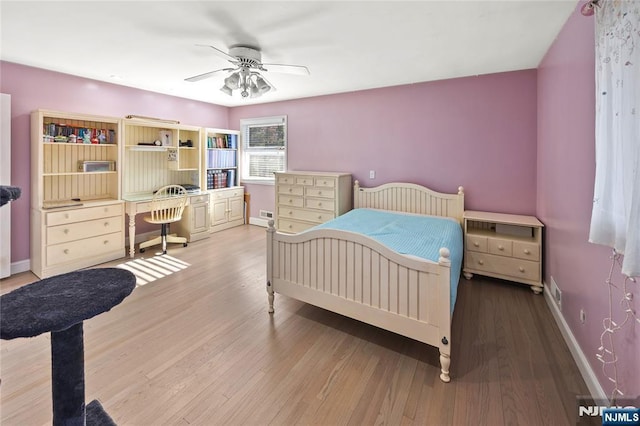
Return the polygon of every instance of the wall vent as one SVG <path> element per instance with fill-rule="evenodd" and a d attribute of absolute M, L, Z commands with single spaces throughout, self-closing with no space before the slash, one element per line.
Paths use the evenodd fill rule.
<path fill-rule="evenodd" d="M 272 219 L 273 217 L 273 212 L 264 210 L 260 210 L 260 212 L 259 217 L 265 219 Z"/>

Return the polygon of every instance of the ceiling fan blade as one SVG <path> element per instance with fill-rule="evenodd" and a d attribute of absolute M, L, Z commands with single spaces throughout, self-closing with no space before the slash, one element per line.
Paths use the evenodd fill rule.
<path fill-rule="evenodd" d="M 227 60 L 233 63 L 237 63 L 237 58 L 236 58 L 221 50 L 211 45 L 207 45 L 197 44 L 196 46 L 204 47 L 208 47 L 214 50 L 218 55 Z"/>
<path fill-rule="evenodd" d="M 311 75 L 309 70 L 306 66 L 296 65 L 278 64 L 274 64 L 262 63 L 263 66 L 268 72 L 283 73 L 301 75 Z"/>
<path fill-rule="evenodd" d="M 190 77 L 185 79 L 185 81 L 191 82 L 195 82 L 209 78 L 220 72 L 227 71 L 232 71 L 235 69 L 233 68 L 223 68 L 225 69 L 220 69 L 213 71 Z"/>

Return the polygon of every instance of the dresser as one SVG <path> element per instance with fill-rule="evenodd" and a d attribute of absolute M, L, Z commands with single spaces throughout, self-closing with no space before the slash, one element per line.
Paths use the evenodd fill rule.
<path fill-rule="evenodd" d="M 122 201 L 104 201 L 73 207 L 48 210 L 40 210 L 32 209 L 31 214 L 32 231 L 31 240 L 31 269 L 38 277 L 43 278 L 82 268 L 91 266 L 124 256 L 124 210 Z"/>
<path fill-rule="evenodd" d="M 332 219 L 352 209 L 352 175 L 347 173 L 317 172 L 309 172 L 295 171 L 293 172 L 275 172 L 275 181 L 276 229 L 281 232 L 294 233 L 301 232 Z"/>
<path fill-rule="evenodd" d="M 473 211 L 464 211 L 464 233 L 465 237 L 464 264 L 463 270 L 465 278 L 472 279 L 473 273 L 530 285 L 532 290 L 537 294 L 541 293 L 543 289 L 542 278 L 542 229 L 544 225 L 535 217 L 529 216 Z"/>

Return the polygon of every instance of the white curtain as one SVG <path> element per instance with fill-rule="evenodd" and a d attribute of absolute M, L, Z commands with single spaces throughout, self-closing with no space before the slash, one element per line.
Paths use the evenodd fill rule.
<path fill-rule="evenodd" d="M 596 12 L 596 169 L 593 207 L 589 240 L 594 243 L 609 245 L 624 256 L 622 271 L 626 276 L 640 276 L 640 0 L 600 0 Z"/>

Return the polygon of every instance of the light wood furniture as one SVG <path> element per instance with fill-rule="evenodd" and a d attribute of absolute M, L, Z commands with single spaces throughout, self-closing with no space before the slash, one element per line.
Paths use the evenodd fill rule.
<path fill-rule="evenodd" d="M 218 189 L 211 191 L 210 210 L 210 228 L 211 232 L 215 232 L 244 224 L 244 187 L 239 186 L 228 188 Z"/>
<path fill-rule="evenodd" d="M 542 229 L 544 225 L 535 217 L 529 216 L 473 211 L 465 211 L 464 216 L 465 249 L 464 272 L 465 278 L 471 279 L 474 273 L 530 285 L 535 294 L 541 293 L 543 289 L 542 278 Z"/>
<path fill-rule="evenodd" d="M 120 121 L 115 118 L 41 110 L 31 113 L 31 270 L 40 277 L 44 278 L 122 257 L 124 253 L 124 236 L 123 207 L 121 199 Z M 90 171 L 85 171 L 83 164 L 91 164 Z M 88 143 L 83 143 L 82 134 Z"/>
<path fill-rule="evenodd" d="M 276 229 L 281 232 L 296 233 L 304 231 L 314 226 L 326 222 L 352 209 L 352 179 L 351 174 L 344 173 L 314 172 L 293 171 L 293 172 L 275 172 L 276 220 Z"/>
<path fill-rule="evenodd" d="M 451 348 L 450 274 L 451 266 L 448 248 L 442 246 L 438 263 L 402 255 L 372 239 L 355 233 L 329 229 L 320 229 L 292 235 L 277 232 L 270 220 L 267 235 L 267 288 L 269 303 L 269 312 L 273 312 L 274 293 L 279 293 L 365 322 L 437 347 L 440 352 L 441 380 L 448 383 Z M 464 209 L 464 194 L 461 186 L 457 194 L 437 193 L 419 185 L 403 183 L 387 184 L 374 188 L 361 188 L 356 180 L 354 187 L 354 208 L 366 207 L 452 217 L 461 223 Z M 385 305 L 374 297 L 367 299 L 363 294 L 395 294 L 398 302 Z"/>
<path fill-rule="evenodd" d="M 131 119 L 123 119 L 124 134 L 123 155 L 123 197 L 129 197 L 152 192 L 163 186 L 173 184 L 183 184 L 198 185 L 202 190 L 201 171 L 201 150 L 202 128 L 191 126 L 147 120 Z M 187 141 L 191 141 L 191 146 L 186 146 Z M 147 145 L 156 142 L 160 145 Z"/>
<path fill-rule="evenodd" d="M 174 228 L 179 235 L 186 237 L 188 242 L 201 240 L 210 236 L 210 211 L 209 213 L 210 193 L 201 191 L 197 194 L 190 194 L 188 198 L 188 203 L 183 214 L 182 220 L 174 224 Z"/>

